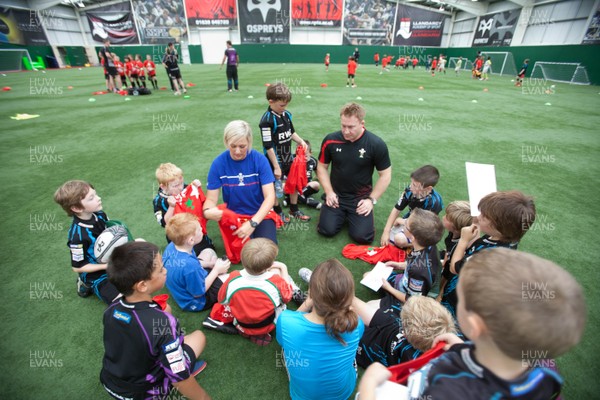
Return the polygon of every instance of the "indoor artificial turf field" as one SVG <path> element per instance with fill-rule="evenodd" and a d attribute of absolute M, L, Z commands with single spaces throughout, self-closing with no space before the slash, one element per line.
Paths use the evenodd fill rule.
<path fill-rule="evenodd" d="M 521 242 L 520 249 L 551 259 L 571 271 L 584 287 L 588 308 L 588 321 L 583 342 L 557 362 L 565 381 L 564 399 L 596 398 L 598 393 L 597 360 L 600 348 L 594 336 L 599 327 L 596 263 L 600 254 L 597 241 L 599 165 L 600 88 L 592 86 L 572 86 L 528 79 L 522 88 L 513 87 L 510 77 L 493 76 L 488 82 L 471 80 L 468 73 L 431 76 L 422 69 L 383 73 L 372 65 L 361 65 L 356 74 L 357 88 L 346 88 L 346 65 L 332 65 L 327 73 L 322 65 L 280 64 L 240 65 L 240 93 L 226 93 L 225 71 L 210 65 L 182 66 L 183 80 L 198 85 L 189 89 L 189 100 L 161 90 L 148 96 L 91 95 L 105 86 L 100 68 L 91 68 L 9 74 L 0 77 L 0 87 L 10 86 L 12 91 L 0 92 L 2 199 L 5 208 L 0 217 L 2 251 L 1 310 L 3 316 L 1 350 L 2 397 L 6 399 L 108 399 L 98 380 L 102 357 L 102 303 L 94 298 L 80 299 L 75 292 L 75 276 L 70 267 L 66 240 L 70 220 L 52 199 L 55 189 L 68 179 L 85 179 L 95 185 L 109 217 L 126 221 L 134 235 L 165 247 L 164 232 L 155 221 L 151 203 L 157 189 L 153 171 L 162 162 L 173 162 L 183 169 L 187 183 L 197 177 L 204 183 L 212 159 L 223 150 L 223 128 L 232 119 L 245 119 L 255 128 L 254 149 L 259 149 L 258 121 L 267 106 L 264 94 L 266 82 L 284 81 L 295 95 L 289 106 L 298 134 L 312 142 L 315 154 L 325 134 L 339 129 L 339 109 L 345 102 L 356 101 L 366 106 L 366 127 L 387 140 L 393 164 L 393 182 L 376 207 L 377 239 L 390 211 L 415 168 L 428 163 L 438 167 L 442 175 L 437 188 L 446 202 L 467 198 L 464 161 L 495 164 L 499 190 L 517 189 L 535 197 L 538 214 L 537 222 Z M 281 360 L 281 350 L 276 342 L 260 348 L 245 339 L 205 330 L 208 341 L 204 356 L 209 366 L 197 379 L 215 399 L 284 399 L 288 397 L 287 375 Z M 314 221 L 293 222 L 279 234 L 280 256 L 298 282 L 297 270 L 336 256 L 354 273 L 358 298 L 373 299 L 374 294 L 357 282 L 370 265 L 341 258 L 341 248 L 350 241 L 345 231 L 330 240 L 316 235 L 317 210 L 307 209 Z M 187 332 L 199 329 L 206 314 L 182 313 L 173 302 L 174 312 Z M 209 223 L 209 231 L 220 253 L 223 247 L 215 223 Z M 167 86 L 165 73 L 158 69 L 159 86 Z M 34 119 L 14 120 L 17 114 L 40 115 Z M 182 398 L 175 392 L 170 398 Z"/>

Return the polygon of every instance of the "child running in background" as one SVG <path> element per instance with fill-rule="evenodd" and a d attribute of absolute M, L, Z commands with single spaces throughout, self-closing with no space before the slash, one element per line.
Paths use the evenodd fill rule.
<path fill-rule="evenodd" d="M 491 57 L 488 56 L 487 60 L 485 61 L 482 73 L 482 80 L 488 80 L 488 74 L 491 68 L 492 64 Z"/>
<path fill-rule="evenodd" d="M 524 77 L 525 77 L 529 64 L 529 59 L 525 59 L 520 71 L 519 72 L 517 76 L 515 86 L 519 86 L 518 87 L 522 86 L 522 82 Z"/>
<path fill-rule="evenodd" d="M 326 73 L 329 69 L 330 59 L 330 53 L 326 53 L 326 55 L 324 61 L 326 69 Z"/>
<path fill-rule="evenodd" d="M 338 260 L 332 259 L 318 265 L 312 273 L 309 284 L 309 296 L 297 311 L 286 310 L 282 312 L 277 321 L 277 340 L 283 349 L 286 366 L 290 382 L 289 390 L 291 399 L 334 399 L 347 400 L 355 389 L 357 374 L 355 358 L 360 338 L 364 331 L 364 325 L 352 307 L 354 296 L 354 282 L 352 274 Z"/>
<path fill-rule="evenodd" d="M 151 55 L 147 54 L 145 62 L 144 60 L 144 66 L 148 74 L 148 78 L 151 82 L 154 89 L 157 90 L 159 89 L 156 77 L 156 66 L 152 59 Z"/>

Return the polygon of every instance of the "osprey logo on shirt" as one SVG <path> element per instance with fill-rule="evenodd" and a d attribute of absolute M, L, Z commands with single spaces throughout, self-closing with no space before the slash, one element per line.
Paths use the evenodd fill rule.
<path fill-rule="evenodd" d="M 364 148 L 362 148 L 359 150 L 360 156 L 359 154 L 359 158 L 364 158 L 364 153 L 365 155 L 366 151 Z"/>
<path fill-rule="evenodd" d="M 242 173 L 239 173 L 238 175 L 238 179 L 239 181 L 238 186 L 245 186 L 244 181 L 244 177 Z"/>
<path fill-rule="evenodd" d="M 113 318 L 118 319 L 116 320 L 122 321 L 128 324 L 131 322 L 131 315 L 128 314 L 120 311 L 116 309 L 113 312 Z"/>
<path fill-rule="evenodd" d="M 340 148 L 336 148 L 336 152 L 342 152 L 342 149 Z"/>

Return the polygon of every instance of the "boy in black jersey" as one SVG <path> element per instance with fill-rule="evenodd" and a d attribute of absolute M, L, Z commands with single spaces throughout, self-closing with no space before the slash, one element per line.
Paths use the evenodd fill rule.
<path fill-rule="evenodd" d="M 174 316 L 163 310 L 152 298 L 153 293 L 162 289 L 166 280 L 166 273 L 158 247 L 148 242 L 130 242 L 114 249 L 108 265 L 108 275 L 111 282 L 123 293 L 124 297 L 107 308 L 103 316 L 105 352 L 100 380 L 107 392 L 116 399 L 167 399 L 173 386 L 177 388 L 180 393 L 190 399 L 210 399 L 208 395 L 193 377 L 206 367 L 206 362 L 196 360 L 205 347 L 206 339 L 203 333 L 198 330 L 184 336 L 178 321 Z"/>
<path fill-rule="evenodd" d="M 293 141 L 306 149 L 306 143 L 295 131 L 292 121 L 292 114 L 286 110 L 288 104 L 292 98 L 292 94 L 286 85 L 280 82 L 278 82 L 267 88 L 266 95 L 269 105 L 268 109 L 261 118 L 259 125 L 264 150 L 273 170 L 276 180 L 280 180 L 285 181 L 289 172 L 293 159 L 291 142 Z M 305 221 L 309 221 L 310 217 L 298 209 L 298 192 L 290 194 L 290 216 Z M 289 218 L 284 214 L 276 198 L 274 209 L 281 217 L 285 224 L 289 222 Z"/>
<path fill-rule="evenodd" d="M 106 273 L 107 265 L 98 263 L 94 253 L 94 245 L 97 238 L 106 228 L 107 216 L 102 210 L 102 203 L 93 186 L 87 182 L 79 180 L 73 180 L 65 183 L 57 189 L 54 195 L 54 199 L 65 211 L 68 215 L 74 217 L 69 229 L 67 245 L 71 254 L 71 264 L 73 271 L 79 274 L 77 282 L 77 294 L 82 297 L 88 297 L 93 293 L 108 305 L 119 296 L 119 291 L 108 281 Z"/>
<path fill-rule="evenodd" d="M 366 368 L 374 362 L 379 362 L 388 367 L 416 359 L 432 347 L 434 339 L 441 334 L 456 332 L 455 323 L 449 312 L 432 298 L 425 296 L 413 296 L 406 301 L 399 316 L 393 309 L 378 309 L 372 307 L 358 298 L 354 299 L 352 306 L 364 323 L 365 329 L 357 350 L 356 361 L 359 366 Z"/>
<path fill-rule="evenodd" d="M 460 238 L 455 247 L 449 262 L 449 271 L 452 275 L 445 286 L 441 303 L 455 316 L 457 303 L 456 288 L 459 277 L 460 271 L 466 260 L 476 253 L 486 248 L 501 247 L 516 249 L 519 242 L 535 220 L 536 212 L 535 206 L 532 198 L 518 191 L 501 191 L 488 194 L 480 201 L 478 206 L 480 213 L 474 224 L 461 229 Z"/>
<path fill-rule="evenodd" d="M 472 257 L 463 268 L 458 286 L 458 320 L 461 330 L 473 341 L 464 343 L 453 334 L 444 334 L 435 339 L 435 343 L 442 341 L 447 342 L 446 353 L 409 377 L 409 391 L 425 399 L 464 400 L 496 399 L 525 400 L 557 399 L 564 381 L 555 371 L 555 358 L 565 353 L 581 340 L 586 318 L 585 303 L 582 288 L 569 273 L 552 262 L 533 255 L 504 248 L 484 250 Z M 379 365 L 375 365 L 371 371 L 365 372 L 366 383 L 361 382 L 361 399 L 369 398 L 367 391 L 386 379 L 390 374 Z"/>

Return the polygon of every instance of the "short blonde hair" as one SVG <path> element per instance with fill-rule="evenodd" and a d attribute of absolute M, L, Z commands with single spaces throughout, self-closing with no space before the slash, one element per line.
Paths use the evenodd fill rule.
<path fill-rule="evenodd" d="M 355 116 L 359 121 L 363 121 L 366 115 L 366 112 L 364 108 L 360 105 L 356 103 L 348 103 L 343 106 L 340 111 L 340 116 L 344 116 L 349 117 Z"/>
<path fill-rule="evenodd" d="M 478 315 L 485 323 L 487 332 L 496 345 L 506 356 L 516 360 L 524 360 L 540 358 L 547 359 L 556 358 L 567 351 L 581 340 L 586 320 L 586 306 L 581 286 L 569 273 L 554 263 L 531 254 L 505 248 L 494 248 L 478 252 L 467 261 L 459 277 L 459 303 L 464 301 L 464 309 Z"/>
<path fill-rule="evenodd" d="M 157 181 L 161 184 L 165 185 L 175 180 L 183 177 L 183 172 L 180 168 L 175 165 L 171 163 L 162 163 L 156 170 L 155 174 Z"/>
<path fill-rule="evenodd" d="M 246 121 L 240 120 L 235 120 L 228 123 L 224 130 L 224 143 L 227 148 L 230 144 L 238 141 L 244 139 L 248 140 L 248 150 L 252 149 L 252 130 L 250 126 Z"/>
<path fill-rule="evenodd" d="M 278 254 L 278 247 L 272 240 L 264 238 L 256 238 L 248 241 L 242 249 L 241 256 L 242 266 L 252 275 L 259 275 L 272 266 Z"/>
<path fill-rule="evenodd" d="M 196 234 L 196 231 L 200 224 L 197 218 L 192 213 L 179 213 L 170 218 L 166 225 L 166 235 L 175 245 L 180 246 L 184 244 L 188 239 Z"/>
<path fill-rule="evenodd" d="M 471 216 L 470 205 L 468 201 L 458 200 L 450 203 L 446 208 L 446 218 L 458 232 L 464 227 L 472 225 L 473 221 L 473 217 Z"/>
<path fill-rule="evenodd" d="M 456 333 L 456 327 L 452 316 L 446 308 L 432 298 L 425 296 L 410 296 L 402 307 L 401 314 L 402 327 L 407 341 L 416 349 L 424 352 L 432 348 L 434 340 L 437 336 L 446 333 Z"/>

